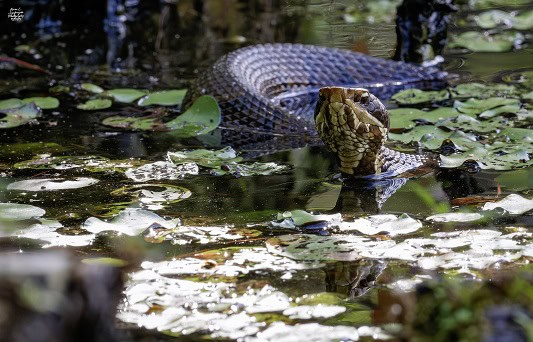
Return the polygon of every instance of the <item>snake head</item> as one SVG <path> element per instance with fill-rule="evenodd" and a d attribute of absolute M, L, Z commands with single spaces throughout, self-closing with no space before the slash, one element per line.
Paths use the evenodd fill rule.
<path fill-rule="evenodd" d="M 389 126 L 389 114 L 382 103 L 366 89 L 358 88 L 326 87 L 320 89 L 318 101 L 315 112 L 315 122 L 317 131 L 329 150 L 335 154 L 341 171 L 343 174 L 364 176 L 379 173 L 381 169 L 382 162 L 379 157 L 380 151 L 386 139 Z"/>

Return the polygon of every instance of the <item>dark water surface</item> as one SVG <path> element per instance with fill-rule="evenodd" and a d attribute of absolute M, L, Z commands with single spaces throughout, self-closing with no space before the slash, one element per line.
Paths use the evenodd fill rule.
<path fill-rule="evenodd" d="M 204 168 L 199 175 L 176 180 L 162 180 L 147 182 L 190 189 L 190 197 L 155 208 L 144 205 L 115 190 L 136 184 L 121 173 L 107 171 L 92 173 L 83 170 L 15 169 L 14 164 L 45 153 L 57 156 L 89 155 L 118 160 L 162 161 L 167 152 L 201 148 L 218 149 L 217 130 L 207 137 L 178 139 L 164 132 L 134 132 L 104 127 L 100 122 L 106 116 L 140 112 L 134 105 L 117 105 L 102 111 L 77 110 L 78 98 L 62 94 L 58 109 L 46 110 L 39 122 L 0 131 L 0 202 L 29 204 L 46 210 L 44 218 L 58 221 L 62 227 L 49 229 L 65 236 L 89 234 L 81 227 L 90 216 L 107 220 L 125 208 L 143 208 L 167 219 L 179 218 L 183 227 L 210 227 L 224 231 L 211 236 L 208 228 L 188 235 L 178 231 L 154 238 L 158 228 L 128 236 L 113 232 L 98 233 L 92 243 L 79 246 L 52 247 L 69 249 L 81 257 L 106 256 L 125 259 L 130 264 L 129 271 L 149 270 L 160 278 L 139 276 L 130 284 L 121 307 L 120 324 L 128 338 L 140 337 L 157 327 L 171 335 L 230 340 L 256 335 L 254 324 L 223 326 L 232 317 L 241 323 L 254 316 L 261 330 L 272 322 L 299 323 L 319 322 L 325 326 L 375 326 L 399 320 L 386 315 L 388 287 L 399 280 L 430 278 L 490 279 L 499 269 L 530 272 L 532 211 L 517 215 L 501 214 L 473 222 L 434 223 L 426 217 L 442 212 L 479 212 L 486 198 L 500 199 L 512 193 L 532 198 L 533 168 L 505 171 L 485 170 L 474 174 L 462 171 L 434 171 L 410 180 L 386 200 L 381 209 L 360 195 L 362 191 L 344 188 L 328 179 L 335 173 L 335 164 L 322 146 L 306 147 L 265 155 L 254 160 L 289 166 L 286 171 L 275 175 L 242 177 L 212 175 Z M 204 1 L 172 2 L 128 1 L 118 17 L 108 13 L 114 2 L 97 1 L 81 2 L 19 2 L 27 18 L 22 24 L 2 19 L 0 29 L 0 55 L 19 58 L 50 71 L 50 75 L 7 66 L 0 70 L 0 100 L 15 97 L 48 96 L 50 86 L 91 82 L 104 88 L 181 89 L 223 54 L 246 45 L 275 42 L 303 43 L 347 49 L 389 59 L 396 43 L 393 16 L 350 20 L 345 17 L 368 4 L 362 1 Z M 313 210 L 327 214 L 341 214 L 344 221 L 376 214 L 407 215 L 424 223 L 420 229 L 399 237 L 386 231 L 368 234 L 379 241 L 429 238 L 432 233 L 483 230 L 522 234 L 513 238 L 521 248 L 494 247 L 483 255 L 471 255 L 472 260 L 492 254 L 525 253 L 523 257 L 504 258 L 484 267 L 427 268 L 406 256 L 336 258 L 334 254 L 318 257 L 311 251 L 306 259 L 275 252 L 284 244 L 272 238 L 310 232 L 310 227 L 289 229 L 272 225 L 278 212 Z M 470 52 L 464 49 L 447 49 L 442 68 L 461 77 L 456 82 L 480 81 L 501 83 L 504 75 L 532 69 L 532 52 L 526 31 L 526 42 L 521 49 L 496 53 Z M 313 294 L 338 294 L 315 302 L 347 308 L 342 314 L 329 317 L 291 318 L 280 309 L 246 311 L 246 299 L 238 303 L 220 299 L 242 296 L 246 291 L 267 301 L 263 305 L 274 305 L 282 294 L 297 304 Z M 100 180 L 97 184 L 77 189 L 53 191 L 31 191 L 9 190 L 7 185 L 23 179 L 91 177 Z M 195 327 L 193 323 L 171 325 L 182 317 L 177 315 L 166 323 L 149 323 L 140 303 L 157 315 L 170 307 L 186 311 L 192 321 L 218 324 L 218 328 Z M 7 253 L 37 250 L 49 243 L 33 238 L 19 238 L 0 233 L 0 248 Z M 215 289 L 179 290 L 178 279 L 203 283 L 231 285 L 225 294 Z M 453 33 L 466 30 L 459 24 L 476 11 L 463 6 L 450 29 Z M 184 262 L 166 273 L 145 262 L 176 260 Z M 235 255 L 258 248 L 263 261 L 280 267 L 258 266 L 259 261 Z M 160 294 L 134 288 L 141 283 L 159 284 Z M 207 266 L 194 264 L 209 260 L 222 269 L 217 273 L 206 272 Z M 464 245 L 435 247 L 436 251 L 450 247 L 455 253 L 470 249 Z M 132 299 L 136 290 L 150 298 L 145 301 Z M 230 265 L 243 268 L 234 274 L 221 267 Z M 395 145 L 399 148 L 415 152 L 417 145 Z M 394 1 L 377 1 L 387 8 L 394 8 Z M 505 9 L 528 10 L 530 6 L 501 7 Z M 317 268 L 304 264 L 305 260 L 322 263 Z M 369 273 L 370 278 L 361 282 L 357 275 Z M 274 261 L 267 258 L 267 254 L 286 259 Z M 265 297 L 263 291 L 277 295 L 277 299 Z M 179 108 L 171 108 L 170 115 L 179 114 Z M 212 308 L 229 302 L 227 309 Z M 377 285 L 373 284 L 372 275 L 380 277 Z M 391 109 L 396 105 L 390 100 L 386 105 Z M 0 7 L 3 16 L 10 8 Z M 334 333 L 316 330 L 316 334 L 330 334 Z M 365 235 L 351 230 L 351 236 Z M 212 302 L 202 296 L 213 295 Z M 30 52 L 19 47 L 29 45 Z"/>

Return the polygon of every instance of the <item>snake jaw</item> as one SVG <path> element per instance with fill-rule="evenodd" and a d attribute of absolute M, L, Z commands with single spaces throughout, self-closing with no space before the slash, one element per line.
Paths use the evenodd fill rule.
<path fill-rule="evenodd" d="M 379 154 L 387 136 L 389 121 L 388 113 L 379 100 L 365 89 L 356 88 L 328 87 L 320 89 L 319 98 L 315 113 L 315 120 L 317 131 L 329 150 L 335 154 L 341 172 L 345 174 L 362 176 L 380 173 L 382 164 Z"/>

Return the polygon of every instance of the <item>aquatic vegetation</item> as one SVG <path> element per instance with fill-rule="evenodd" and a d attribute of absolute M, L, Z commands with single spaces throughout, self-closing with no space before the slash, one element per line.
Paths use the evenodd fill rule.
<path fill-rule="evenodd" d="M 160 106 L 171 106 L 180 105 L 186 93 L 186 90 L 170 90 L 164 91 L 151 92 L 147 95 L 143 97 L 138 101 L 138 105 L 141 106 L 159 105 Z"/>
<path fill-rule="evenodd" d="M 82 104 L 77 105 L 77 108 L 83 110 L 100 110 L 110 108 L 112 105 L 112 101 L 108 99 L 91 99 L 93 100 L 89 100 Z"/>
<path fill-rule="evenodd" d="M 28 191 L 34 192 L 47 191 L 67 190 L 71 190 L 80 188 L 90 186 L 99 182 L 99 180 L 94 178 L 82 177 L 78 177 L 73 179 L 57 178 L 53 178 L 31 179 L 18 181 L 8 184 L 7 190 Z"/>
<path fill-rule="evenodd" d="M 489 35 L 474 31 L 467 31 L 469 32 L 464 32 L 453 38 L 448 47 L 460 47 L 468 49 L 475 52 L 501 52 L 510 51 L 514 49 L 518 49 L 524 40 L 524 36 L 518 32 L 507 31 L 502 33 Z"/>
<path fill-rule="evenodd" d="M 42 112 L 40 108 L 38 107 L 33 102 L 16 108 L 4 109 L 0 110 L 0 128 L 11 128 L 26 124 L 40 117 Z"/>

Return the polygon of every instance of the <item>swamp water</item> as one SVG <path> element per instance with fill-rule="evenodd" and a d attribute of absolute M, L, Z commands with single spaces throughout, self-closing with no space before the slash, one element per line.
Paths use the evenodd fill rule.
<path fill-rule="evenodd" d="M 220 144 L 221 128 L 216 128 L 217 108 L 208 98 L 196 106 L 200 122 L 174 122 L 187 83 L 224 53 L 245 45 L 270 42 L 294 42 L 344 48 L 388 59 L 395 45 L 394 14 L 397 1 L 227 1 L 181 1 L 177 4 L 130 4 L 106 15 L 105 3 L 71 4 L 61 9 L 52 2 L 26 9 L 23 23 L 2 23 L 1 54 L 18 60 L 0 59 L 0 247 L 2 253 L 23 253 L 46 249 L 68 250 L 81 259 L 123 268 L 127 281 L 116 319 L 125 338 L 161 338 L 274 341 L 379 339 L 430 336 L 442 340 L 503 335 L 493 325 L 498 314 L 509 318 L 505 332 L 519 338 L 531 338 L 532 280 L 530 261 L 533 256 L 531 234 L 533 201 L 532 120 L 531 4 L 526 1 L 475 1 L 462 3 L 450 29 L 451 42 L 444 56 L 444 69 L 459 76 L 449 88 L 436 92 L 403 91 L 386 102 L 392 114 L 390 147 L 409 152 L 428 150 L 439 152 L 444 168 L 401 182 L 383 203 L 376 201 L 376 194 L 387 186 L 352 185 L 344 187 L 332 178 L 336 168 L 323 146 L 310 146 L 268 154 L 260 148 L 236 151 Z M 41 66 L 47 74 L 21 62 Z"/>

